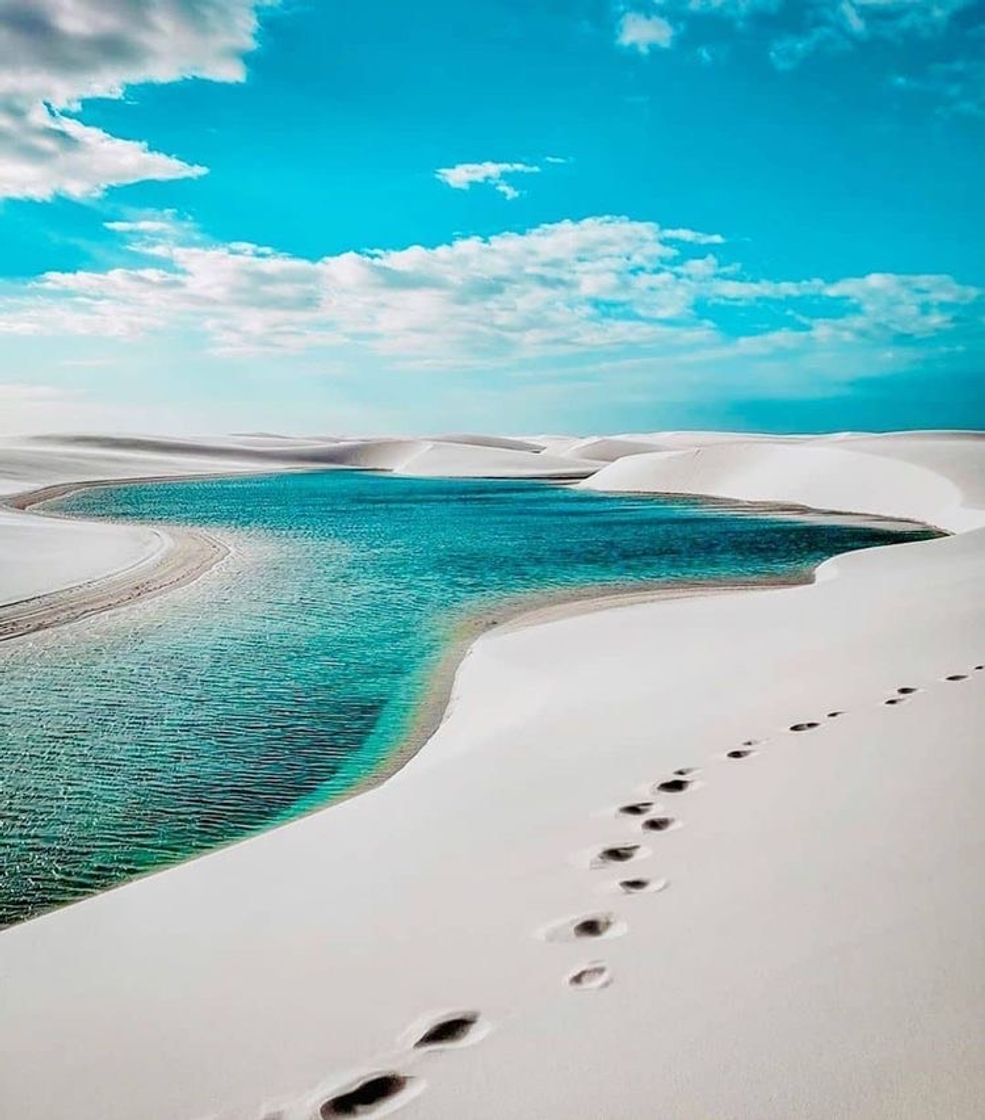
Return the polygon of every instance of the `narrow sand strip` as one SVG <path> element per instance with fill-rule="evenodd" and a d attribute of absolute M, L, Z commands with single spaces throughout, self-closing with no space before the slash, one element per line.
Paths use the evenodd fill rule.
<path fill-rule="evenodd" d="M 94 580 L 0 606 L 0 642 L 22 637 L 39 630 L 74 622 L 98 613 L 119 608 L 190 584 L 228 555 L 228 547 L 210 534 L 171 524 L 165 528 L 149 528 L 158 545 L 127 568 L 110 572 Z M 7 503 L 11 508 L 26 512 L 82 489 L 153 480 L 131 479 L 108 483 L 101 481 L 54 485 L 13 496 Z"/>

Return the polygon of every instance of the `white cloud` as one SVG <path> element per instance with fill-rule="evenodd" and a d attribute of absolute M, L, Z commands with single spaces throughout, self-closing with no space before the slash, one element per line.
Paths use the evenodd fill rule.
<path fill-rule="evenodd" d="M 688 229 L 673 229 L 662 229 L 662 235 L 665 240 L 677 241 L 686 243 L 707 245 L 712 244 L 723 244 L 725 240 L 722 235 L 705 233 Z"/>
<path fill-rule="evenodd" d="M 617 43 L 621 46 L 634 49 L 645 55 L 655 46 L 663 48 L 669 48 L 674 38 L 674 28 L 666 19 L 658 15 L 648 15 L 638 12 L 628 12 L 622 15 L 617 28 Z"/>
<path fill-rule="evenodd" d="M 101 193 L 107 186 L 126 184 L 149 179 L 162 180 L 197 176 L 205 173 L 205 169 L 150 150 L 144 143 L 114 138 L 103 131 L 62 115 L 40 103 L 24 106 L 0 100 L 0 197 L 22 198 L 44 200 L 59 194 L 73 198 L 83 198 Z"/>
<path fill-rule="evenodd" d="M 175 228 L 174 222 L 170 220 L 142 219 L 129 221 L 112 221 L 104 223 L 105 227 L 113 232 L 156 234 L 160 235 L 173 232 Z"/>
<path fill-rule="evenodd" d="M 266 0 L 0 0 L 0 197 L 44 199 L 60 194 L 78 198 L 99 194 L 104 188 L 149 179 L 169 179 L 201 175 L 206 169 L 151 150 L 141 142 L 116 138 L 64 114 L 90 96 L 120 97 L 128 85 L 143 82 L 169 82 L 193 76 L 219 81 L 241 81 L 244 75 L 243 55 L 253 48 L 257 31 L 257 10 Z"/>
<path fill-rule="evenodd" d="M 435 174 L 438 179 L 454 189 L 467 190 L 476 184 L 488 184 L 509 200 L 519 197 L 520 192 L 504 178 L 508 175 L 540 173 L 541 167 L 521 162 L 500 162 L 486 161 L 475 163 L 462 163 L 446 168 L 437 169 Z M 548 157 L 548 162 L 561 162 L 552 157 Z"/>
<path fill-rule="evenodd" d="M 717 350 L 759 352 L 865 340 L 920 339 L 946 330 L 980 293 L 945 276 L 875 274 L 835 281 L 751 279 L 706 251 L 722 237 L 611 216 L 543 225 L 525 232 L 462 238 L 440 246 L 341 254 L 310 261 L 252 245 L 201 245 L 169 225 L 167 235 L 155 243 L 153 230 L 134 229 L 135 247 L 148 256 L 144 267 L 49 274 L 0 301 L 0 332 L 46 336 L 74 334 L 127 339 L 158 331 L 202 333 L 211 349 L 228 353 L 329 350 L 345 346 L 384 355 L 399 364 L 445 365 L 461 369 L 489 363 L 616 352 L 648 353 L 688 361 Z M 760 325 L 736 327 L 737 315 Z"/>

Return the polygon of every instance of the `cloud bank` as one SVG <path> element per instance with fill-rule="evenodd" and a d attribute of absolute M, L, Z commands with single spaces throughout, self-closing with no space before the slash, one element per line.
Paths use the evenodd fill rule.
<path fill-rule="evenodd" d="M 542 225 L 526 231 L 457 239 L 438 246 L 344 253 L 311 261 L 251 244 L 207 245 L 183 227 L 159 219 L 114 226 L 146 258 L 143 267 L 47 274 L 0 301 L 0 332 L 28 335 L 76 335 L 128 339 L 165 331 L 202 336 L 210 349 L 227 354 L 314 352 L 344 347 L 387 357 L 393 364 L 465 368 L 493 363 L 620 353 L 633 359 L 654 355 L 689 362 L 732 354 L 766 354 L 913 341 L 948 332 L 981 294 L 945 275 L 874 274 L 833 280 L 756 278 L 708 251 L 724 243 L 720 235 L 606 216 Z"/>

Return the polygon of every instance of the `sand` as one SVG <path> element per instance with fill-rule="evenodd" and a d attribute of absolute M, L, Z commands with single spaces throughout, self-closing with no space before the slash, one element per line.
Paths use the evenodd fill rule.
<path fill-rule="evenodd" d="M 446 718 L 422 750 L 383 785 L 303 820 L 0 933 L 0 1097 L 9 1116 L 160 1120 L 381 1115 L 440 1120 L 579 1120 L 859 1118 L 978 1118 L 985 1089 L 985 896 L 985 816 L 981 812 L 985 662 L 985 440 L 952 434 L 778 439 L 634 432 L 611 439 L 657 446 L 597 466 L 589 484 L 615 490 L 696 492 L 924 520 L 954 535 L 838 557 L 820 566 L 813 584 L 635 603 L 491 629 L 475 642 L 459 667 Z M 462 469 L 477 467 L 468 447 Z"/>

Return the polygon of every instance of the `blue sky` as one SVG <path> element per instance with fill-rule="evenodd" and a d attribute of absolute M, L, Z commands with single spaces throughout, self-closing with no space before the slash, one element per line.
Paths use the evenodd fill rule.
<path fill-rule="evenodd" d="M 460 430 L 585 431 L 717 426 L 778 431 L 985 425 L 982 312 L 985 83 L 985 5 L 958 0 L 639 0 L 472 0 L 471 4 L 217 0 L 0 0 L 0 432 L 106 428 L 182 432 L 254 429 L 333 433 Z"/>

